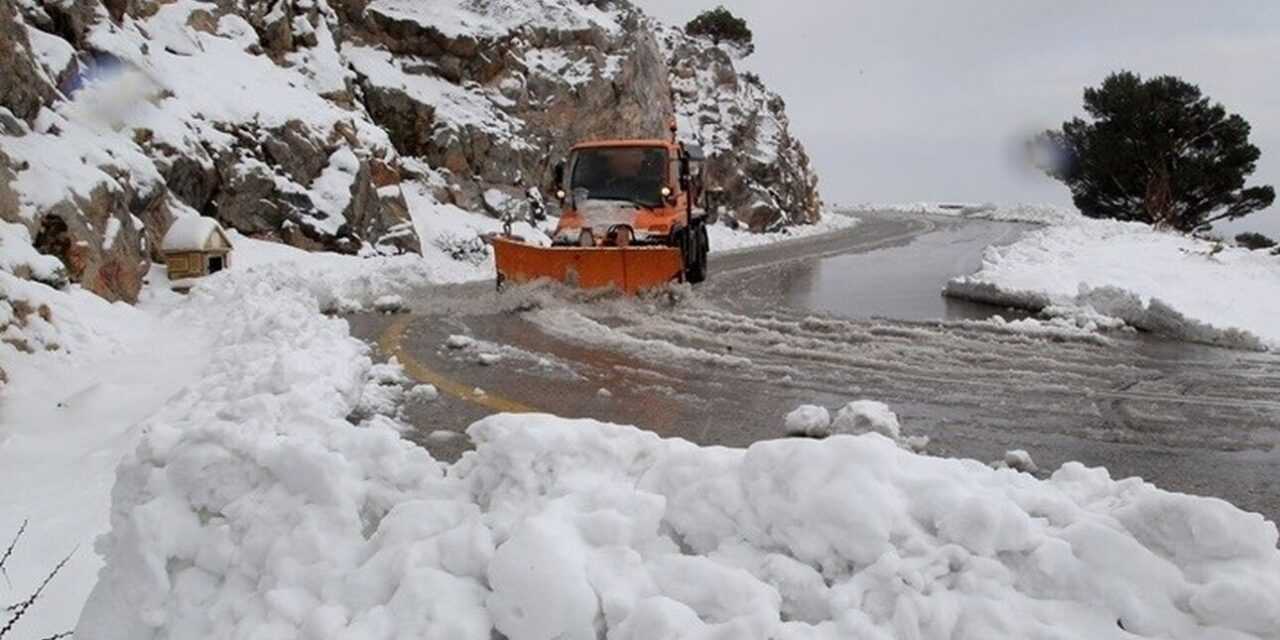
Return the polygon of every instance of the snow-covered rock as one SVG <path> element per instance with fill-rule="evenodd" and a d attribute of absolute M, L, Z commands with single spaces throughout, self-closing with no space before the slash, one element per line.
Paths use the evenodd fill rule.
<path fill-rule="evenodd" d="M 817 175 L 801 142 L 791 136 L 783 98 L 767 89 L 755 74 L 739 72 L 735 66 L 736 55 L 728 47 L 715 45 L 704 38 L 691 37 L 676 27 L 654 25 L 671 71 L 670 87 L 681 135 L 701 146 L 708 153 L 707 184 L 724 189 L 723 203 L 732 218 L 754 231 L 817 222 L 822 214 Z"/>
<path fill-rule="evenodd" d="M 252 238 L 279 241 L 301 248 L 363 255 L 429 252 L 428 244 L 475 248 L 460 258 L 482 265 L 488 250 L 473 232 L 424 236 L 421 221 L 431 210 L 491 215 L 523 214 L 528 188 L 545 186 L 553 164 L 579 139 L 602 137 L 664 137 L 675 113 L 688 125 L 687 136 L 713 150 L 712 177 L 728 190 L 726 204 L 755 228 L 772 221 L 811 222 L 818 216 L 817 184 L 802 148 L 789 136 L 780 98 L 739 77 L 722 50 L 660 25 L 623 0 L 595 3 L 566 0 L 363 2 L 328 0 L 268 3 L 173 1 L 40 3 L 4 0 L 0 49 L 8 62 L 0 73 L 0 217 L 26 227 L 41 252 L 62 260 L 69 278 L 110 299 L 134 301 L 166 230 L 174 218 L 203 213 Z M 710 100 L 721 100 L 721 124 L 693 117 Z"/>

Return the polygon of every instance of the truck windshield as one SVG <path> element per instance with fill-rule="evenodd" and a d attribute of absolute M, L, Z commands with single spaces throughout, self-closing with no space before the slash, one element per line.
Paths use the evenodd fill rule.
<path fill-rule="evenodd" d="M 656 207 L 661 205 L 667 157 L 666 150 L 659 148 L 626 147 L 614 148 L 583 149 L 576 152 L 570 184 L 572 190 L 585 189 L 591 199 L 628 201 L 645 207 Z"/>

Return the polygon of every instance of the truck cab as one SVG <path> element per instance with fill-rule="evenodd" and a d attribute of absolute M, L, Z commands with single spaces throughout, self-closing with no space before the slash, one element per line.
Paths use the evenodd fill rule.
<path fill-rule="evenodd" d="M 702 191 L 702 168 L 704 157 L 700 149 L 675 140 L 674 129 L 672 139 L 587 141 L 573 146 L 564 162 L 555 165 L 552 190 L 561 204 L 561 214 L 550 247 L 527 243 L 507 231 L 491 239 L 494 252 L 497 285 L 548 280 L 588 289 L 613 287 L 630 295 L 676 282 L 699 283 L 706 278 L 709 246 L 704 209 L 698 205 Z"/>
<path fill-rule="evenodd" d="M 678 142 L 662 140 L 590 141 L 573 146 L 565 162 L 555 169 L 555 191 L 563 206 L 560 222 L 552 237 L 556 245 L 597 246 L 660 245 L 675 246 L 690 234 L 696 242 L 704 213 L 698 205 L 701 188 L 703 155 L 698 148 Z"/>

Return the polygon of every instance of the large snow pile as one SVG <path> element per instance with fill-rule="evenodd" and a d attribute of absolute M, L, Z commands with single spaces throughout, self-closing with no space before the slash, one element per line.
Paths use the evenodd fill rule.
<path fill-rule="evenodd" d="M 513 640 L 563 638 L 924 638 L 1063 637 L 1280 638 L 1280 556 L 1275 525 L 1216 500 L 1166 493 L 1135 479 L 1115 482 L 1105 472 L 1068 464 L 1046 481 L 977 463 L 912 455 L 879 435 L 765 442 L 746 449 L 702 448 L 635 429 L 538 415 L 499 415 L 479 422 L 468 431 L 479 447 L 448 470 L 386 429 L 352 427 L 344 421 L 359 378 L 339 362 L 360 357 L 357 344 L 341 341 L 320 319 L 227 330 L 214 367 L 226 388 L 199 398 L 192 393 L 150 423 L 147 439 L 122 468 L 113 510 L 113 532 L 101 545 L 109 564 L 79 624 L 87 638 L 373 637 L 491 638 L 491 627 Z M 251 364 L 240 361 L 248 343 L 264 354 Z M 282 373 L 303 388 L 288 390 L 273 379 Z"/>
<path fill-rule="evenodd" d="M 1118 318 L 1133 326 L 1190 340 L 1248 348 L 1275 348 L 1280 340 L 1280 258 L 1266 253 L 1219 246 L 1204 240 L 1173 233 L 1153 232 L 1149 225 L 1083 219 L 1077 223 L 1034 231 L 1012 245 L 987 248 L 980 272 L 954 279 L 946 287 L 947 295 L 1061 315 L 1104 316 Z"/>
<path fill-rule="evenodd" d="M 914 203 L 880 204 L 860 204 L 837 209 L 852 212 L 865 212 L 886 211 L 987 219 L 1014 222 L 1027 222 L 1051 225 L 1075 223 L 1083 219 L 1080 213 L 1073 208 L 1047 204 L 1016 203 L 1012 204 L 977 203 L 918 202 Z"/>

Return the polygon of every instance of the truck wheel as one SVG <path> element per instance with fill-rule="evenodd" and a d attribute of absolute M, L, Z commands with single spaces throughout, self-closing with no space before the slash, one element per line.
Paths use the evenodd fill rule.
<path fill-rule="evenodd" d="M 707 261 L 709 246 L 709 242 L 705 225 L 698 225 L 696 231 L 688 235 L 689 257 L 686 261 L 689 265 L 686 270 L 686 281 L 695 284 L 705 281 L 707 270 Z"/>

